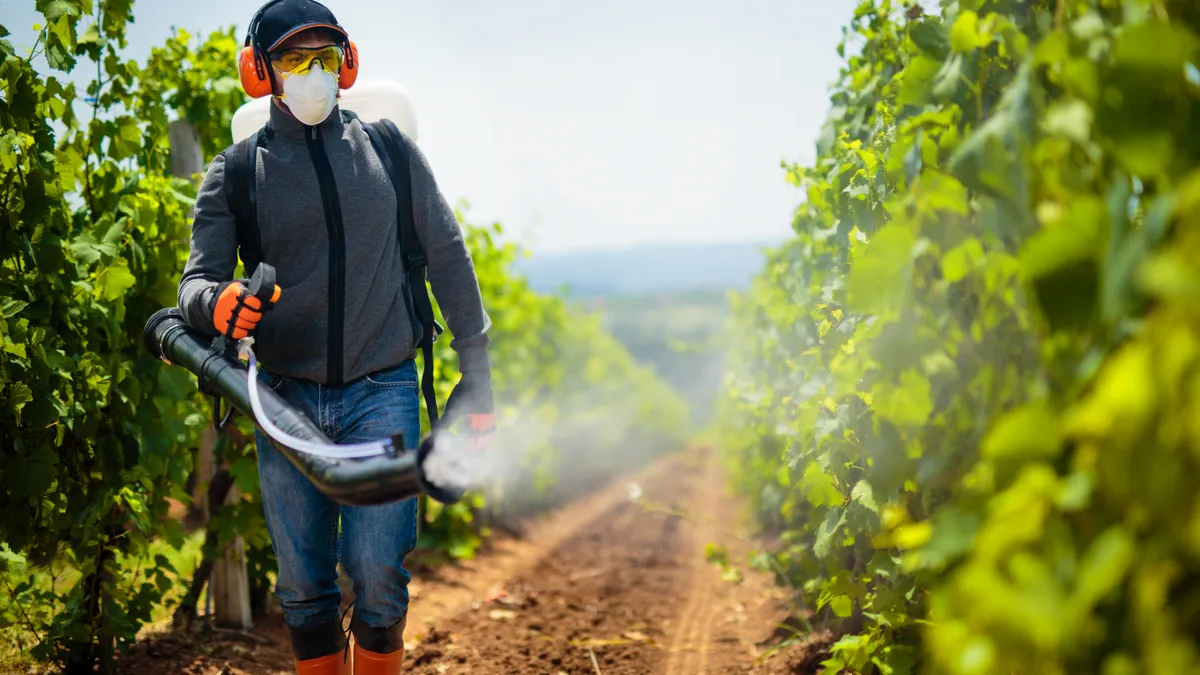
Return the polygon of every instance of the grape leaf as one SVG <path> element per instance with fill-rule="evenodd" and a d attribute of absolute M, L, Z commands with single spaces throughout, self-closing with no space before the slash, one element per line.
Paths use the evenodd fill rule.
<path fill-rule="evenodd" d="M 136 280 L 123 259 L 109 267 L 102 273 L 101 290 L 101 297 L 105 300 L 111 301 L 121 297 L 127 290 L 133 286 Z"/>

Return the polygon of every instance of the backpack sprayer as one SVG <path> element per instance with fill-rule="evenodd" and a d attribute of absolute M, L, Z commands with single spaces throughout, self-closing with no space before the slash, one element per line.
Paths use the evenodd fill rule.
<path fill-rule="evenodd" d="M 333 444 L 312 420 L 294 409 L 270 388 L 259 388 L 257 379 L 258 363 L 252 348 L 252 338 L 234 341 L 223 335 L 210 340 L 187 326 L 178 307 L 161 309 L 149 318 L 144 331 L 145 344 L 153 355 L 169 365 L 180 365 L 197 376 L 201 390 L 222 399 L 254 421 L 275 446 L 324 494 L 340 504 L 358 506 L 398 501 L 424 493 L 444 504 L 456 503 L 464 494 L 462 487 L 434 485 L 427 480 L 423 467 L 434 447 L 432 435 L 423 440 L 417 449 L 407 449 L 403 434 L 371 442 L 342 445 Z M 275 283 L 275 271 L 270 265 L 260 262 L 244 291 L 260 299 L 264 310 L 269 307 Z M 220 418 L 219 405 L 214 403 L 214 424 Z"/>

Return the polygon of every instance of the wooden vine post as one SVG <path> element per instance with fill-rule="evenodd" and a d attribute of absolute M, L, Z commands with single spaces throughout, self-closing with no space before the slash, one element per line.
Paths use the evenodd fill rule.
<path fill-rule="evenodd" d="M 212 599 L 214 621 L 218 626 L 242 629 L 252 628 L 248 573 L 243 539 L 238 535 L 213 563 L 213 569 L 209 584 L 209 594 Z M 169 127 L 170 161 L 172 175 L 190 180 L 204 171 L 206 166 L 199 134 L 194 125 L 183 120 L 176 120 Z M 207 488 L 217 469 L 214 452 L 219 433 L 210 424 L 202 433 L 197 455 L 195 484 L 192 491 L 193 503 L 198 505 L 205 523 L 209 520 L 213 506 L 207 503 Z M 231 486 L 225 504 L 235 504 L 241 495 L 236 486 Z"/>

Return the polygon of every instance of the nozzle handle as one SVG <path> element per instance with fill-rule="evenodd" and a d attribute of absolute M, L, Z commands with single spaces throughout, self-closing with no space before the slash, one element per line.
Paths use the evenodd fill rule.
<path fill-rule="evenodd" d="M 261 301 L 264 312 L 270 309 L 276 299 L 276 273 L 274 267 L 262 261 L 258 266 L 248 282 L 247 292 Z"/>

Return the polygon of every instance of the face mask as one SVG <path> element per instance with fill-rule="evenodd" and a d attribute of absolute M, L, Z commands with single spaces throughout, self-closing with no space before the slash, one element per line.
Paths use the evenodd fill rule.
<path fill-rule="evenodd" d="M 336 103 L 338 85 L 336 76 L 319 65 L 315 66 L 301 74 L 295 73 L 279 73 L 283 79 L 283 94 L 281 99 L 295 117 L 306 125 L 313 126 L 320 124 L 328 117 Z"/>

